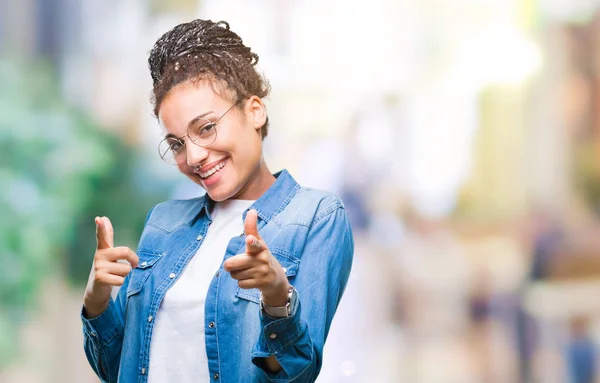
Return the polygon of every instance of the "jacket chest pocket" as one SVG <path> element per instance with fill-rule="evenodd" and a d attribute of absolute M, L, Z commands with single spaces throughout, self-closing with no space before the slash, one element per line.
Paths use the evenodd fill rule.
<path fill-rule="evenodd" d="M 140 292 L 148 278 L 155 268 L 156 263 L 163 257 L 163 253 L 147 250 L 138 250 L 137 254 L 139 258 L 138 266 L 131 271 L 130 276 L 129 283 L 127 287 L 127 298 Z"/>
<path fill-rule="evenodd" d="M 300 263 L 300 260 L 284 249 L 276 248 L 270 248 L 271 253 L 278 261 L 284 270 L 290 284 L 294 284 L 295 277 L 298 271 Z M 238 286 L 236 289 L 236 297 L 259 304 L 260 300 L 260 290 L 255 288 L 251 289 L 243 289 Z"/>

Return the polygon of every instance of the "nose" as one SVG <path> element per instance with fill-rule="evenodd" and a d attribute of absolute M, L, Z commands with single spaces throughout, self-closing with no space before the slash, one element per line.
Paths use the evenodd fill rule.
<path fill-rule="evenodd" d="M 208 156 L 209 152 L 206 148 L 197 145 L 190 142 L 186 143 L 186 152 L 187 164 L 190 166 L 200 166 Z"/>

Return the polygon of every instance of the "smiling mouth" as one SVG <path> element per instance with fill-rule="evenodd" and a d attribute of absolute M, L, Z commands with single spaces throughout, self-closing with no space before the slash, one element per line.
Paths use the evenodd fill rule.
<path fill-rule="evenodd" d="M 199 175 L 201 179 L 205 180 L 211 177 L 215 174 L 219 172 L 225 165 L 226 164 L 226 160 L 224 160 L 209 170 L 205 172 L 201 172 L 197 173 Z"/>

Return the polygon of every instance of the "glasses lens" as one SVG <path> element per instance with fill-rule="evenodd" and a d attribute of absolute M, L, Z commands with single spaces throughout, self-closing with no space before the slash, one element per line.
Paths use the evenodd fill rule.
<path fill-rule="evenodd" d="M 185 150 L 183 142 L 175 138 L 166 138 L 160 142 L 159 147 L 159 154 L 162 159 L 169 164 L 176 165 L 184 160 L 185 160 Z"/>
<path fill-rule="evenodd" d="M 212 144 L 216 139 L 216 123 L 205 119 L 200 118 L 193 124 L 189 126 L 188 130 L 188 134 L 192 142 L 200 146 L 208 146 Z"/>

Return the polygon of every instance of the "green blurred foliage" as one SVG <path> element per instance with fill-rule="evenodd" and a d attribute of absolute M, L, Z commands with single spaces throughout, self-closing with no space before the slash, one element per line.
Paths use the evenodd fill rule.
<path fill-rule="evenodd" d="M 36 303 L 35 299 L 44 278 L 53 275 L 66 275 L 71 283 L 81 288 L 87 280 L 95 247 L 95 233 L 94 216 L 109 215 L 115 227 L 115 241 L 120 245 L 135 246 L 149 208 L 167 196 L 167 186 L 153 183 L 144 171 L 143 160 L 133 148 L 127 146 L 116 137 L 101 129 L 83 113 L 62 101 L 55 73 L 50 65 L 40 62 L 0 60 L 0 269 L 2 273 L 0 280 L 0 369 L 14 358 L 17 349 L 18 326 L 24 322 Z"/>

